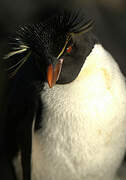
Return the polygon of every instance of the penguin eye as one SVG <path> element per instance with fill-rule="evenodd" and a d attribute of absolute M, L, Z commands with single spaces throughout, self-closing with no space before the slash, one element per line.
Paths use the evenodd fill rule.
<path fill-rule="evenodd" d="M 67 53 L 70 54 L 72 50 L 72 46 L 68 46 L 66 50 Z"/>

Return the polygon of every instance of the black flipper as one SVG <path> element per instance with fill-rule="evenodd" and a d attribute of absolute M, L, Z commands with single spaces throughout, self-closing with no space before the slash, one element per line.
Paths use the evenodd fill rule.
<path fill-rule="evenodd" d="M 23 176 L 23 180 L 31 180 L 31 161 L 32 145 L 32 123 L 27 123 L 27 120 L 28 118 L 33 119 L 34 116 L 33 115 L 31 112 L 30 108 L 29 111 L 25 118 L 25 122 L 26 122 L 23 132 L 22 136 L 24 136 L 24 137 L 21 143 L 21 160 L 22 168 Z"/>

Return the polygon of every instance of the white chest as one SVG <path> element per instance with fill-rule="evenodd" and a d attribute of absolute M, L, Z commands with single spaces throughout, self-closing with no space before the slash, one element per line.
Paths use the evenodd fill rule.
<path fill-rule="evenodd" d="M 38 180 L 82 180 L 113 180 L 114 175 L 122 160 L 126 147 L 126 132 L 125 128 L 126 122 L 126 94 L 125 81 L 117 66 L 110 56 L 103 50 L 101 46 L 95 46 L 95 47 L 91 55 L 87 59 L 79 75 L 75 81 L 66 85 L 56 85 L 54 88 L 50 89 L 45 84 L 45 90 L 42 95 L 42 99 L 44 103 L 43 122 L 43 129 L 36 133 L 33 138 L 33 152 L 32 157 L 33 179 Z M 101 58 L 104 53 L 105 58 Z"/>

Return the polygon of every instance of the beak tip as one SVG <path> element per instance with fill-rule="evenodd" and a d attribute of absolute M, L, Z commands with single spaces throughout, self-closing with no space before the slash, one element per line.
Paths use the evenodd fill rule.
<path fill-rule="evenodd" d="M 49 88 L 52 88 L 54 86 L 48 82 Z"/>

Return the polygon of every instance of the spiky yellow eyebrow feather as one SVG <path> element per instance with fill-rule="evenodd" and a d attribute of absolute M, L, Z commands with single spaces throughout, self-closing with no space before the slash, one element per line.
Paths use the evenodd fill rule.
<path fill-rule="evenodd" d="M 63 54 L 68 43 L 72 36 L 72 35 L 76 34 L 80 35 L 85 33 L 91 30 L 93 26 L 94 22 L 93 20 L 90 20 L 85 26 L 80 29 L 79 28 L 79 32 L 73 32 L 68 34 L 66 39 L 65 44 L 61 51 L 57 57 L 58 60 L 62 54 Z"/>
<path fill-rule="evenodd" d="M 19 54 L 28 50 L 30 48 L 28 46 L 22 45 L 18 48 L 17 49 L 16 51 L 13 51 L 4 56 L 3 59 L 7 59 L 14 55 Z"/>
<path fill-rule="evenodd" d="M 79 32 L 75 32 L 72 34 L 79 34 L 77 35 L 83 34 L 89 31 L 93 28 L 94 22 L 94 20 L 90 20 L 87 24 L 80 29 L 79 28 Z"/>
<path fill-rule="evenodd" d="M 9 78 L 12 78 L 14 75 L 15 77 L 15 75 L 22 66 L 28 59 L 31 53 L 31 50 L 27 55 L 16 64 L 10 67 L 8 70 L 12 69 L 19 64 L 19 66 L 15 69 L 17 70 L 15 70 L 11 73 L 10 74 Z"/>
<path fill-rule="evenodd" d="M 57 57 L 58 60 L 62 54 L 63 54 L 68 43 L 71 37 L 71 36 L 72 35 L 68 34 L 66 39 L 65 44 L 60 53 Z"/>

